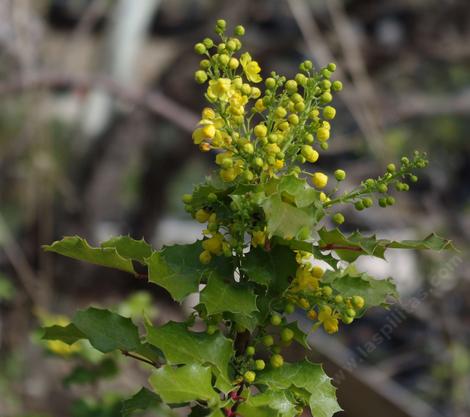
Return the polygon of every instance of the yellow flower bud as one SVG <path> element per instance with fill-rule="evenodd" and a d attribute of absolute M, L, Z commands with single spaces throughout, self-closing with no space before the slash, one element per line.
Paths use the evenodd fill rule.
<path fill-rule="evenodd" d="M 199 259 L 202 264 L 207 264 L 211 262 L 212 256 L 210 252 L 206 250 L 205 250 L 199 255 Z"/>
<path fill-rule="evenodd" d="M 209 212 L 208 212 L 203 209 L 200 209 L 196 212 L 195 217 L 195 218 L 198 222 L 203 223 L 207 222 L 209 220 L 210 214 Z"/>
<path fill-rule="evenodd" d="M 321 189 L 325 187 L 327 185 L 328 179 L 327 175 L 323 174 L 325 173 L 317 172 L 312 175 L 312 182 L 315 187 Z"/>
<path fill-rule="evenodd" d="M 262 124 L 258 124 L 254 129 L 254 133 L 256 137 L 265 137 L 267 134 L 267 128 L 266 126 Z"/>
<path fill-rule="evenodd" d="M 330 136 L 330 130 L 324 127 L 322 127 L 317 130 L 317 137 L 320 142 L 324 142 L 328 140 Z"/>
<path fill-rule="evenodd" d="M 324 271 L 321 267 L 317 266 L 313 266 L 313 267 L 311 272 L 313 276 L 319 279 L 324 275 Z"/>
<path fill-rule="evenodd" d="M 203 109 L 202 114 L 202 119 L 206 119 L 210 120 L 214 119 L 216 115 L 215 116 L 215 111 L 211 108 L 209 107 L 207 107 Z"/>
<path fill-rule="evenodd" d="M 215 136 L 216 130 L 214 125 L 212 124 L 211 124 L 204 126 L 202 129 L 202 133 L 204 134 L 206 138 L 210 138 L 211 139 Z"/>

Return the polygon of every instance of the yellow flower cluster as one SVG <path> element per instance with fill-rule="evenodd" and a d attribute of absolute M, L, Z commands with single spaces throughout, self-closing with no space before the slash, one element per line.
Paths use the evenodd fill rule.
<path fill-rule="evenodd" d="M 345 298 L 339 294 L 334 294 L 334 290 L 321 280 L 325 273 L 322 267 L 312 265 L 313 254 L 308 252 L 298 251 L 296 258 L 298 265 L 296 275 L 292 281 L 287 293 L 287 298 L 299 307 L 307 311 L 306 316 L 315 323 L 311 329 L 314 330 L 321 326 L 329 334 L 336 333 L 339 329 L 339 324 L 340 320 L 345 324 L 351 324 L 356 315 L 356 311 L 365 307 L 365 300 L 360 296 L 349 297 Z M 317 306 L 318 311 L 311 306 Z"/>
<path fill-rule="evenodd" d="M 256 85 L 263 81 L 260 64 L 247 52 L 237 55 L 242 45 L 238 36 L 244 35 L 244 27 L 236 26 L 233 36 L 226 35 L 226 25 L 220 20 L 215 31 L 220 37 L 219 44 L 208 38 L 195 45 L 195 51 L 204 57 L 200 63 L 200 68 L 195 74 L 196 81 L 207 86 L 205 97 L 211 105 L 203 110 L 200 122 L 193 134 L 194 143 L 204 152 L 215 150 L 220 152 L 216 157 L 220 178 L 225 182 L 259 183 L 274 176 L 288 166 L 295 172 L 295 164 L 316 163 L 320 156 L 318 148 L 327 150 L 330 133 L 330 120 L 335 117 L 336 112 L 332 105 L 325 105 L 332 101 L 332 91 L 341 91 L 342 85 L 339 81 L 330 82 L 330 78 L 336 66 L 332 63 L 315 73 L 311 61 L 304 61 L 300 66 L 300 72 L 290 80 L 273 72 L 264 81 L 264 92 Z M 312 177 L 312 182 L 319 190 L 326 186 L 328 178 L 322 173 L 315 173 Z"/>

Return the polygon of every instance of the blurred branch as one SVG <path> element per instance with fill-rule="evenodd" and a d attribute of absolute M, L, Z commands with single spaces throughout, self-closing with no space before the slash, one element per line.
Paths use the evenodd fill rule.
<path fill-rule="evenodd" d="M 367 72 L 366 64 L 361 51 L 360 44 L 357 34 L 352 24 L 345 11 L 343 2 L 338 0 L 326 0 L 326 4 L 333 22 L 334 28 L 337 35 L 348 71 L 351 75 L 352 81 L 354 85 L 356 96 L 362 109 L 363 121 L 367 130 L 370 145 L 376 153 L 381 153 L 385 151 L 381 141 L 381 133 L 378 121 L 380 115 L 377 106 L 377 100 L 374 93 L 374 87 Z"/>
<path fill-rule="evenodd" d="M 91 77 L 60 74 L 56 74 L 48 72 L 39 73 L 6 81 L 0 83 L 0 96 L 10 95 L 40 89 L 48 89 L 69 88 L 83 91 L 99 88 L 106 90 L 109 94 L 125 102 L 135 106 L 141 107 L 154 114 L 166 119 L 185 131 L 192 132 L 198 120 L 197 115 L 190 110 L 180 105 L 170 98 L 158 92 L 144 92 L 136 89 L 124 87 L 117 82 L 105 76 L 97 76 Z"/>
<path fill-rule="evenodd" d="M 109 2 L 106 0 L 92 0 L 88 5 L 85 10 L 74 32 L 73 37 L 76 39 L 80 38 L 85 35 L 89 34 L 92 30 L 97 21 L 103 16 L 109 5 Z"/>
<path fill-rule="evenodd" d="M 317 58 L 317 63 L 323 65 L 335 61 L 334 57 L 315 20 L 312 15 L 312 12 L 305 0 L 288 0 L 289 7 L 301 31 L 310 53 Z M 357 85 L 351 85 L 346 79 L 345 75 L 340 66 L 338 66 L 336 72 L 337 76 L 342 79 L 344 86 L 344 91 L 341 95 L 348 109 L 354 118 L 365 138 L 368 148 L 377 159 L 381 159 L 383 155 L 382 150 L 382 146 L 378 136 L 375 136 L 374 129 L 370 125 L 371 118 L 364 114 L 365 111 Z"/>
<path fill-rule="evenodd" d="M 466 115 L 470 114 L 470 87 L 458 93 L 446 95 L 442 95 L 415 93 L 406 94 L 393 99 L 388 97 L 383 99 L 385 111 L 384 118 L 386 123 L 390 124 L 420 116 L 457 115 Z"/>
<path fill-rule="evenodd" d="M 37 277 L 24 252 L 13 236 L 2 214 L 0 214 L 0 232 L 1 246 L 2 246 L 6 256 L 17 274 L 17 276 L 24 290 L 34 305 L 39 306 L 39 302 L 36 291 L 38 282 Z"/>

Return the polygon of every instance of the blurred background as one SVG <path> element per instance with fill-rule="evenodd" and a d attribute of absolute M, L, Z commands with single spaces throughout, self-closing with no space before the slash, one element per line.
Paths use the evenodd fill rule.
<path fill-rule="evenodd" d="M 111 307 L 139 321 L 143 309 L 157 321 L 181 318 L 184 310 L 170 302 L 165 292 L 116 272 L 43 253 L 40 246 L 67 235 L 81 235 L 93 244 L 118 233 L 144 238 L 155 245 L 194 241 L 201 230 L 184 212 L 179 197 L 211 171 L 212 155 L 202 155 L 192 143 L 191 134 L 203 105 L 202 88 L 192 80 L 199 63 L 192 45 L 212 33 L 216 18 L 226 18 L 231 27 L 241 23 L 247 28 L 244 45 L 260 63 L 266 76 L 272 69 L 293 77 L 301 60 L 312 59 L 317 66 L 337 62 L 336 75 L 346 86 L 333 102 L 338 111 L 330 147 L 318 163 L 328 173 L 340 167 L 348 171 L 347 189 L 366 177 L 381 175 L 385 165 L 416 149 L 428 152 L 431 163 L 411 192 L 400 194 L 395 208 L 346 213 L 348 229 L 375 230 L 381 238 L 422 238 L 433 231 L 452 239 L 461 252 L 432 253 L 392 252 L 388 264 L 379 260 L 361 259 L 360 268 L 382 277 L 395 276 L 402 302 L 387 311 L 373 311 L 332 338 L 318 332 L 312 335 L 312 359 L 324 361 L 329 374 L 334 377 L 345 416 L 470 417 L 470 263 L 468 255 L 470 227 L 470 5 L 469 0 L 236 0 L 0 0 L 0 417 L 113 417 L 119 415 L 120 402 L 145 384 L 147 372 L 138 365 L 113 356 L 103 358 L 85 347 L 78 353 L 41 341 L 37 329 L 41 324 L 62 323 L 78 308 L 92 304 Z M 165 409 L 147 415 L 173 415 Z"/>

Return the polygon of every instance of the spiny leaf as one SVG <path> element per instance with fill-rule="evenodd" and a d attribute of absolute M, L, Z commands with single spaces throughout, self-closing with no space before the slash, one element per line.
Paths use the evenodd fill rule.
<path fill-rule="evenodd" d="M 287 239 L 291 239 L 295 237 L 305 228 L 310 230 L 313 228 L 315 221 L 314 211 L 310 208 L 298 208 L 281 200 L 280 194 L 274 194 L 265 200 L 263 207 L 267 221 L 267 230 L 270 236 L 278 236 Z"/>
<path fill-rule="evenodd" d="M 200 294 L 200 298 L 201 304 L 204 304 L 208 314 L 211 315 L 226 312 L 237 313 L 245 315 L 249 315 L 253 312 L 257 311 L 256 300 L 256 296 L 250 287 L 234 281 L 230 282 L 226 282 L 220 278 L 214 276 L 209 279 L 208 283 L 204 289 Z"/>
<path fill-rule="evenodd" d="M 110 352 L 115 350 L 134 351 L 141 345 L 137 327 L 133 323 L 130 319 L 121 316 L 108 310 L 104 310 L 91 307 L 86 310 L 78 311 L 73 319 L 73 323 L 89 340 L 93 347 L 104 353 Z"/>
<path fill-rule="evenodd" d="M 318 231 L 320 238 L 318 245 L 318 249 L 323 250 L 334 250 L 342 260 L 352 262 L 362 255 L 368 255 L 378 257 L 384 259 L 385 250 L 389 248 L 414 249 L 431 249 L 435 250 L 454 249 L 451 242 L 436 235 L 432 234 L 421 240 L 415 240 L 393 241 L 385 239 L 377 239 L 375 235 L 369 236 L 363 236 L 360 232 L 355 232 L 347 237 L 338 229 L 328 230 L 323 228 Z"/>
<path fill-rule="evenodd" d="M 385 305 L 389 297 L 398 298 L 396 287 L 392 279 L 377 279 L 365 273 L 360 273 L 356 271 L 354 267 L 350 266 L 342 271 L 327 271 L 321 281 L 327 283 L 345 297 L 362 296 L 365 301 L 365 307 L 356 313 L 359 318 L 364 313 L 366 309 L 375 306 Z"/>
<path fill-rule="evenodd" d="M 273 390 L 288 390 L 294 387 L 304 390 L 304 399 L 309 403 L 312 414 L 316 417 L 331 417 L 335 413 L 341 410 L 336 399 L 336 390 L 331 383 L 331 379 L 327 376 L 320 365 L 305 360 L 297 363 L 285 363 L 281 368 L 272 368 L 259 373 L 255 384 L 264 385 Z M 299 395 L 303 392 L 299 390 Z"/>
<path fill-rule="evenodd" d="M 186 365 L 176 368 L 170 365 L 165 365 L 154 372 L 149 381 L 152 386 L 162 399 L 165 402 L 169 404 L 177 404 L 184 403 L 196 400 L 208 401 L 211 405 L 215 405 L 219 403 L 219 395 L 213 390 L 211 381 L 212 375 L 210 367 L 205 367 L 198 364 Z"/>
<path fill-rule="evenodd" d="M 284 390 L 281 391 L 267 390 L 266 391 L 257 395 L 248 396 L 248 400 L 241 404 L 238 410 L 241 415 L 254 416 L 258 415 L 263 416 L 295 417 L 298 413 L 293 395 L 289 392 Z"/>
<path fill-rule="evenodd" d="M 56 241 L 51 245 L 46 245 L 42 247 L 47 251 L 55 252 L 64 256 L 102 266 L 113 268 L 134 274 L 136 274 L 131 259 L 121 256 L 115 247 L 91 247 L 87 242 L 87 241 L 77 236 L 72 236 L 70 237 L 64 237 L 61 241 Z"/>
<path fill-rule="evenodd" d="M 146 410 L 150 408 L 155 408 L 161 403 L 161 399 L 158 395 L 143 387 L 143 388 L 130 398 L 126 400 L 122 403 L 121 413 L 122 417 L 130 417 L 134 412 Z"/>
<path fill-rule="evenodd" d="M 200 264 L 199 255 L 203 251 L 200 240 L 190 245 L 175 245 L 165 248 L 158 252 L 154 252 L 148 260 L 149 270 L 149 281 L 158 284 L 167 290 L 175 300 L 180 301 L 188 295 L 197 291 L 199 284 L 203 278 L 216 274 L 227 274 L 231 269 L 231 265 L 229 260 L 224 257 L 219 257 L 215 259 L 208 265 Z"/>
<path fill-rule="evenodd" d="M 139 262 L 146 265 L 146 259 L 151 256 L 154 251 L 150 245 L 142 239 L 137 241 L 129 236 L 117 236 L 119 237 L 114 237 L 102 243 L 100 246 L 104 248 L 115 248 L 122 257 L 131 259 Z"/>
<path fill-rule="evenodd" d="M 74 324 L 71 323 L 66 326 L 55 325 L 48 327 L 43 328 L 44 332 L 42 339 L 47 340 L 59 340 L 69 345 L 75 344 L 78 340 L 86 338 L 86 335 L 77 328 Z"/>
<path fill-rule="evenodd" d="M 269 292 L 276 295 L 282 294 L 289 285 L 289 277 L 294 276 L 297 266 L 295 258 L 295 254 L 288 246 L 276 245 L 269 252 L 259 248 L 252 249 L 243 259 L 242 264 L 242 268 L 246 273 L 250 281 L 255 282 L 268 288 Z"/>
<path fill-rule="evenodd" d="M 285 193 L 292 198 L 296 206 L 300 208 L 306 207 L 311 205 L 315 202 L 320 202 L 320 192 L 309 186 L 305 179 L 299 178 L 294 175 L 288 175 L 283 177 L 279 180 L 278 190 L 281 194 Z"/>
<path fill-rule="evenodd" d="M 156 328 L 146 324 L 147 334 L 147 341 L 158 348 L 162 351 L 168 363 L 175 365 L 197 363 L 204 365 L 208 364 L 213 365 L 216 375 L 219 376 L 223 385 L 218 388 L 228 391 L 232 386 L 228 368 L 230 360 L 234 354 L 233 345 L 233 341 L 224 337 L 220 332 L 210 335 L 204 332 L 193 332 L 187 329 L 186 325 L 183 323 L 170 322 L 162 326 Z"/>

